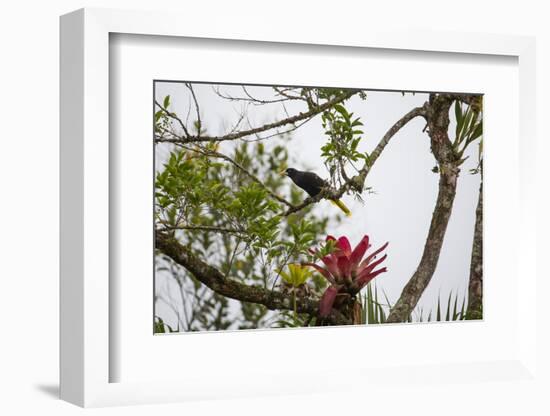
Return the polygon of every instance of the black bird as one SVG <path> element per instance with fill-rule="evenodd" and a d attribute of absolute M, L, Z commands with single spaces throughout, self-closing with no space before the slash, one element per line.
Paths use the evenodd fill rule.
<path fill-rule="evenodd" d="M 289 168 L 284 171 L 281 174 L 289 177 L 299 187 L 307 192 L 310 197 L 314 197 L 321 192 L 322 189 L 329 186 L 326 181 L 321 178 L 316 174 L 312 172 L 299 171 L 299 170 L 293 168 Z M 329 200 L 335 205 L 341 209 L 347 217 L 351 216 L 351 212 L 341 200 Z"/>

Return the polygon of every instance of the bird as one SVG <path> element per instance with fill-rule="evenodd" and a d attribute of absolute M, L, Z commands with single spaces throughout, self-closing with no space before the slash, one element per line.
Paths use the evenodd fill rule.
<path fill-rule="evenodd" d="M 309 197 L 314 197 L 320 193 L 323 188 L 329 187 L 328 183 L 316 174 L 312 172 L 301 171 L 293 168 L 289 168 L 280 173 L 281 175 L 289 177 L 296 185 L 308 193 Z M 330 199 L 331 202 L 343 211 L 345 215 L 349 217 L 351 216 L 351 212 L 347 206 L 340 200 L 336 200 Z"/>

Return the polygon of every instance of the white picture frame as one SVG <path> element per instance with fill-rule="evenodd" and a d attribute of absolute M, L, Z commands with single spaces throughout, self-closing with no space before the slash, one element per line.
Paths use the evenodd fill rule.
<path fill-rule="evenodd" d="M 359 379 L 373 387 L 382 389 L 396 377 L 402 380 L 401 388 L 406 389 L 419 382 L 427 383 L 458 378 L 479 385 L 484 381 L 498 381 L 539 383 L 536 357 L 537 339 L 536 302 L 537 272 L 535 264 L 536 217 L 528 214 L 537 211 L 534 178 L 536 154 L 535 115 L 535 43 L 533 38 L 516 36 L 463 33 L 403 32 L 366 29 L 359 36 L 351 31 L 328 34 L 323 30 L 303 32 L 297 27 L 281 32 L 277 26 L 267 24 L 253 30 L 245 36 L 234 33 L 230 22 L 207 26 L 198 19 L 186 20 L 186 25 L 182 26 L 183 17 L 176 14 L 93 9 L 83 9 L 61 17 L 61 321 L 60 358 L 61 398 L 83 407 L 191 400 L 198 398 L 235 397 L 291 393 L 326 392 L 353 388 Z M 213 383 L 205 378 L 173 381 L 110 382 L 110 365 L 118 358 L 110 348 L 110 289 L 109 229 L 110 225 L 109 204 L 110 165 L 109 152 L 109 36 L 114 33 L 293 44 L 435 52 L 439 53 L 501 55 L 517 58 L 519 70 L 519 181 L 518 248 L 518 270 L 522 269 L 522 284 L 518 286 L 517 302 L 514 318 L 518 323 L 517 346 L 507 359 L 467 363 L 442 362 L 438 364 L 418 362 L 416 368 L 370 368 L 368 380 L 355 368 L 330 369 L 331 377 L 342 381 L 328 386 L 320 381 L 320 373 L 303 374 L 289 381 L 285 374 L 265 374 L 266 382 L 242 381 L 230 385 L 225 381 Z M 382 386 L 375 385 L 375 379 L 382 380 Z"/>

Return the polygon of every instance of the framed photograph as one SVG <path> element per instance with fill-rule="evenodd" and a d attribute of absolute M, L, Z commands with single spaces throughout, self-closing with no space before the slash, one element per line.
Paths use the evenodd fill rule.
<path fill-rule="evenodd" d="M 482 319 L 483 243 L 482 188 L 483 145 L 483 98 L 482 94 L 346 89 L 329 87 L 220 84 L 154 80 L 155 226 L 155 333 L 252 329 L 292 328 L 413 322 L 456 321 Z M 398 155 L 382 157 L 393 140 L 407 141 L 391 147 Z M 381 140 L 368 142 L 371 135 Z M 375 236 L 384 235 L 385 243 Z"/>
<path fill-rule="evenodd" d="M 208 29 L 196 22 L 181 28 L 181 15 L 86 9 L 61 17 L 61 398 L 81 406 L 149 403 L 210 398 L 351 391 L 365 385 L 381 394 L 398 377 L 400 392 L 420 383 L 449 383 L 461 380 L 467 388 L 484 388 L 489 383 L 537 383 L 536 322 L 525 317 L 534 316 L 537 274 L 534 257 L 536 195 L 531 180 L 535 163 L 534 39 L 502 35 L 366 31 L 360 39 L 345 31 L 327 40 L 320 30 L 305 34 L 296 28 L 283 33 L 268 25 L 244 37 L 233 33 L 227 24 Z"/>

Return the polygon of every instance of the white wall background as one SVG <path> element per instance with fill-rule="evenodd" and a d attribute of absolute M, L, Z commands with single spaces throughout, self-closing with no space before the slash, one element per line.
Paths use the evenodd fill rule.
<path fill-rule="evenodd" d="M 546 132 L 546 115 L 550 113 L 550 105 L 546 97 L 550 90 L 550 32 L 545 2 L 533 0 L 513 1 L 477 1 L 443 2 L 435 0 L 368 2 L 354 2 L 350 0 L 306 2 L 287 1 L 267 2 L 236 0 L 229 2 L 204 0 L 200 2 L 127 0 L 49 1 L 23 0 L 3 3 L 0 11 L 1 93 L 2 147 L 0 153 L 0 174 L 4 199 L 0 206 L 1 274 L 4 284 L 0 293 L 0 315 L 2 319 L 2 341 L 0 345 L 0 412 L 7 415 L 32 414 L 80 414 L 82 410 L 55 399 L 58 379 L 58 44 L 58 16 L 83 6 L 175 10 L 184 12 L 192 19 L 207 19 L 215 14 L 236 21 L 236 32 L 247 31 L 240 21 L 252 26 L 265 24 L 265 19 L 285 25 L 321 25 L 332 31 L 343 25 L 382 25 L 386 27 L 419 27 L 428 29 L 537 35 L 538 111 L 538 132 Z M 548 414 L 548 404 L 542 401 L 543 391 L 530 391 L 529 387 L 498 383 L 474 390 L 465 385 L 457 385 L 452 394 L 451 389 L 435 386 L 429 392 L 413 389 L 398 398 L 389 391 L 382 397 L 351 397 L 342 392 L 326 397 L 292 397 L 93 410 L 94 414 L 222 414 L 255 414 L 276 415 L 300 412 L 310 414 L 345 414 L 350 411 L 391 414 L 395 400 L 424 399 L 411 402 L 411 414 L 480 414 Z M 539 167 L 540 191 L 547 193 L 541 200 L 540 213 L 549 212 L 547 168 Z M 539 240 L 540 259 L 548 250 L 548 218 L 541 218 Z M 540 354 L 541 365 L 548 366 L 548 332 L 544 336 L 546 354 Z M 548 143 L 541 140 L 540 159 L 550 151 Z M 539 266 L 549 275 L 547 265 L 541 260 Z"/>

